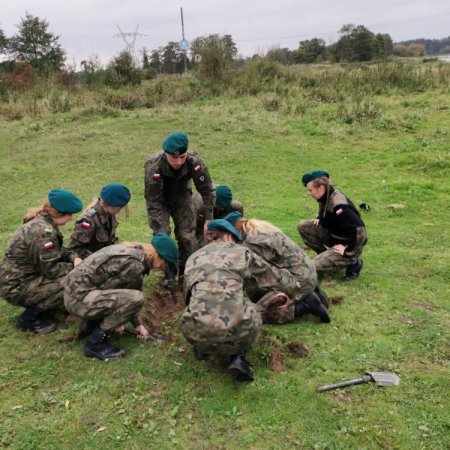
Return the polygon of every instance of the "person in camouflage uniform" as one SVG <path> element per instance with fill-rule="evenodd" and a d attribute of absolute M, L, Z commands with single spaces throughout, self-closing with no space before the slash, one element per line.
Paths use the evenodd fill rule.
<path fill-rule="evenodd" d="M 271 295 L 270 291 L 255 283 L 247 289 L 250 298 L 264 308 L 264 323 L 286 323 L 308 314 L 312 314 L 320 318 L 322 322 L 330 323 L 330 319 L 327 311 L 328 305 L 328 298 L 324 291 L 318 286 L 317 273 L 313 262 L 297 244 L 279 229 L 269 222 L 255 219 L 250 220 L 243 218 L 239 212 L 234 212 L 227 215 L 225 219 L 235 226 L 243 238 L 242 244 L 261 257 L 275 268 L 273 270 L 286 270 L 289 275 L 279 279 L 286 280 L 288 284 L 278 286 L 278 290 L 289 293 L 292 301 L 287 304 L 285 308 L 277 308 L 280 304 L 280 296 Z"/>
<path fill-rule="evenodd" d="M 147 204 L 148 223 L 153 233 L 162 232 L 170 235 L 171 231 L 170 222 L 171 215 L 175 226 L 175 235 L 180 253 L 179 270 L 180 281 L 183 275 L 186 260 L 197 248 L 195 234 L 196 220 L 192 197 L 192 181 L 202 198 L 204 206 L 204 216 L 206 222 L 213 218 L 213 208 L 215 200 L 214 190 L 210 176 L 206 167 L 196 152 L 188 149 L 188 139 L 186 134 L 182 132 L 173 132 L 163 143 L 163 150 L 151 156 L 145 164 L 145 196 Z"/>
<path fill-rule="evenodd" d="M 223 218 L 228 214 L 234 211 L 239 211 L 243 216 L 244 212 L 243 204 L 233 199 L 232 192 L 228 186 L 222 185 L 217 185 L 215 189 L 216 198 L 213 213 L 213 219 L 219 219 Z M 205 213 L 202 198 L 198 192 L 193 192 L 193 202 L 196 215 L 196 236 L 198 249 L 205 245 L 204 235 Z"/>
<path fill-rule="evenodd" d="M 116 231 L 118 224 L 116 217 L 123 207 L 125 209 L 131 197 L 130 191 L 123 185 L 114 183 L 106 186 L 101 190 L 100 195 L 91 206 L 90 205 L 76 222 L 75 227 L 70 239 L 69 248 L 73 250 L 75 254 L 81 258 L 85 258 L 100 249 L 106 246 L 115 244 L 117 242 Z"/>
<path fill-rule="evenodd" d="M 32 331 L 36 333 L 48 333 L 56 330 L 56 325 L 51 319 L 51 311 L 63 306 L 63 292 L 66 276 L 80 260 L 73 252 L 63 246 L 63 237 L 58 227 L 63 225 L 72 219 L 72 214 L 78 212 L 82 209 L 82 203 L 76 196 L 67 191 L 57 189 L 49 192 L 47 201 L 43 206 L 30 209 L 24 219 L 24 224 L 15 233 L 7 247 L 5 257 L 0 265 L 0 294 L 9 304 L 24 307 L 25 311 L 17 318 L 16 327 L 23 331 Z"/>
<path fill-rule="evenodd" d="M 233 374 L 238 381 L 250 381 L 254 379 L 254 374 L 244 356 L 256 339 L 262 322 L 258 306 L 249 299 L 245 290 L 247 283 L 255 281 L 262 287 L 273 293 L 275 287 L 283 282 L 282 278 L 288 275 L 285 271 L 277 272 L 261 258 L 242 245 L 237 244 L 242 238 L 235 228 L 228 222 L 221 218 L 208 222 L 208 244 L 191 255 L 187 261 L 184 279 L 184 298 L 187 306 L 181 318 L 181 327 L 184 337 L 193 346 L 194 356 L 198 359 L 205 359 L 209 354 L 218 353 L 230 356 L 229 372 Z"/>
<path fill-rule="evenodd" d="M 331 185 L 328 172 L 323 170 L 315 170 L 305 174 L 302 178 L 302 182 L 312 196 L 319 204 L 319 216 L 313 220 L 301 220 L 298 225 L 298 230 L 305 244 L 318 254 L 314 259 L 314 263 L 318 272 L 336 271 L 342 268 L 347 268 L 343 281 L 349 281 L 358 277 L 363 265 L 363 261 L 360 257 L 364 246 L 367 242 L 367 237 L 365 225 L 355 205 L 342 193 Z"/>
<path fill-rule="evenodd" d="M 146 339 L 149 335 L 138 314 L 145 302 L 144 295 L 142 291 L 143 277 L 149 273 L 151 269 L 164 270 L 167 264 L 175 264 L 178 258 L 178 251 L 175 244 L 170 237 L 162 233 L 157 233 L 153 238 L 150 244 L 130 243 L 108 246 L 94 253 L 81 262 L 68 276 L 64 294 L 64 305 L 69 312 L 84 319 L 80 329 L 80 336 L 89 336 L 83 348 L 83 353 L 89 357 L 95 357 L 101 360 L 122 358 L 124 354 L 123 350 L 110 346 L 107 342 L 108 337 L 116 330 L 123 333 L 123 325 L 130 320 L 135 327 L 137 337 Z"/>

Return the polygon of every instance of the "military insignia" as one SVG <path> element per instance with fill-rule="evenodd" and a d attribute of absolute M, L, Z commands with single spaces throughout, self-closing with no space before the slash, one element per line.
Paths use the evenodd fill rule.
<path fill-rule="evenodd" d="M 205 179 L 205 178 L 202 174 L 201 178 L 200 176 L 199 179 L 202 183 Z"/>
<path fill-rule="evenodd" d="M 92 217 L 96 215 L 96 210 L 92 208 L 91 208 L 87 211 L 87 215 L 91 217 Z"/>
<path fill-rule="evenodd" d="M 197 165 L 194 169 L 195 172 L 199 172 L 201 169 L 202 168 L 201 165 Z"/>
<path fill-rule="evenodd" d="M 45 249 L 49 249 L 54 248 L 54 245 L 52 241 L 48 241 L 44 243 L 44 247 Z"/>
<path fill-rule="evenodd" d="M 91 225 L 88 221 L 84 220 L 81 222 L 81 226 L 86 229 L 90 228 L 91 226 Z"/>
<path fill-rule="evenodd" d="M 161 174 L 157 173 L 154 173 L 153 175 L 153 179 L 159 179 L 161 178 Z"/>
<path fill-rule="evenodd" d="M 340 215 L 344 213 L 343 209 L 341 208 L 337 210 L 336 213 L 338 215 Z"/>
<path fill-rule="evenodd" d="M 45 227 L 44 232 L 46 235 L 51 235 L 53 232 L 54 231 L 50 228 L 46 228 Z"/>

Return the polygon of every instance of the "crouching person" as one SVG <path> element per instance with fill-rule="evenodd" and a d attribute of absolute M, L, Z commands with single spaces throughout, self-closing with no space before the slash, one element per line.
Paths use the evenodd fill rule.
<path fill-rule="evenodd" d="M 64 225 L 72 219 L 72 215 L 82 210 L 82 203 L 74 194 L 65 190 L 56 189 L 49 192 L 47 201 L 41 206 L 29 210 L 23 220 L 23 224 L 14 234 L 6 250 L 5 257 L 0 266 L 0 295 L 10 304 L 25 308 L 21 315 L 17 318 L 16 327 L 22 331 L 31 331 L 37 334 L 49 333 L 56 329 L 56 325 L 52 319 L 52 311 L 63 307 L 63 294 L 66 276 L 80 260 L 75 254 L 63 246 L 63 237 L 58 227 Z"/>
<path fill-rule="evenodd" d="M 142 323 L 138 314 L 145 302 L 144 295 L 142 291 L 143 277 L 149 273 L 151 269 L 164 271 L 168 265 L 176 265 L 179 254 L 175 244 L 170 237 L 162 233 L 157 233 L 152 239 L 151 244 L 137 243 L 125 243 L 121 245 L 108 246 L 89 256 L 69 274 L 64 294 L 64 303 L 67 310 L 72 314 L 84 319 L 80 330 L 80 334 L 88 337 L 82 352 L 89 357 L 95 357 L 101 360 L 120 358 L 124 356 L 124 351 L 108 344 L 107 340 L 115 330 L 122 332 L 125 324 L 130 320 L 134 326 L 138 338 L 148 339 L 149 333 Z"/>

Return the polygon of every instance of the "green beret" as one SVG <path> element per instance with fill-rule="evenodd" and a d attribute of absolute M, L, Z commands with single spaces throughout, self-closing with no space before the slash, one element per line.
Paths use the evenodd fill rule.
<path fill-rule="evenodd" d="M 215 189 L 216 195 L 216 199 L 215 203 L 218 208 L 224 208 L 230 205 L 232 201 L 232 193 L 231 189 L 227 186 L 223 185 L 218 185 Z"/>
<path fill-rule="evenodd" d="M 122 207 L 128 204 L 130 200 L 131 196 L 129 189 L 122 184 L 112 183 L 104 186 L 100 193 L 101 199 L 111 206 L 117 207 Z"/>
<path fill-rule="evenodd" d="M 232 211 L 234 212 L 231 212 L 224 217 L 224 220 L 228 221 L 230 224 L 234 226 L 239 219 L 243 217 L 241 212 L 237 211 Z"/>
<path fill-rule="evenodd" d="M 188 147 L 188 138 L 185 133 L 180 131 L 176 131 L 171 134 L 167 137 L 163 143 L 163 150 L 167 153 L 176 156 L 183 154 L 187 151 Z"/>
<path fill-rule="evenodd" d="M 72 214 L 77 213 L 81 211 L 83 207 L 81 200 L 76 196 L 72 193 L 66 190 L 58 189 L 54 189 L 49 192 L 48 197 L 49 202 L 52 207 L 57 211 L 62 214 Z"/>
<path fill-rule="evenodd" d="M 327 171 L 323 170 L 313 170 L 303 175 L 302 180 L 303 185 L 305 186 L 311 181 L 321 177 L 325 177 L 329 178 L 329 174 Z"/>
<path fill-rule="evenodd" d="M 157 232 L 152 238 L 151 243 L 157 252 L 159 256 L 169 263 L 176 264 L 179 257 L 179 253 L 177 247 L 175 243 L 167 234 L 161 232 Z"/>
<path fill-rule="evenodd" d="M 238 241 L 242 241 L 243 239 L 239 232 L 237 230 L 231 223 L 224 219 L 216 219 L 209 222 L 208 221 L 207 229 L 211 231 L 214 230 L 224 231 L 229 233 L 233 235 Z"/>

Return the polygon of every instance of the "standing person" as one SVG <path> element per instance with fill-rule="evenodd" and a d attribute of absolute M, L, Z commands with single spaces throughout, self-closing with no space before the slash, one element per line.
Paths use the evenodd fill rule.
<path fill-rule="evenodd" d="M 180 281 L 182 278 L 187 258 L 195 251 L 197 246 L 195 236 L 196 220 L 192 197 L 192 181 L 203 199 L 205 223 L 212 219 L 215 197 L 214 190 L 208 170 L 196 152 L 188 149 L 188 137 L 184 132 L 178 131 L 169 135 L 163 143 L 163 150 L 150 156 L 145 165 L 145 196 L 147 204 L 148 223 L 154 233 L 162 232 L 170 235 L 171 231 L 169 220 L 173 218 L 175 227 L 174 231 L 180 253 L 179 270 Z"/>
<path fill-rule="evenodd" d="M 293 301 L 285 308 L 273 308 L 273 302 L 279 303 L 280 298 L 268 295 L 261 300 L 261 296 L 270 293 L 256 284 L 248 291 L 251 299 L 265 308 L 263 316 L 264 322 L 271 323 L 286 323 L 310 313 L 320 318 L 321 322 L 330 323 L 330 318 L 327 311 L 328 305 L 328 298 L 324 291 L 318 286 L 317 275 L 314 263 L 297 244 L 278 228 L 269 222 L 255 219 L 246 219 L 238 212 L 233 212 L 224 217 L 239 231 L 243 238 L 242 244 L 258 255 L 278 270 L 285 270 L 289 273 L 288 281 L 288 285 L 280 285 L 278 290 L 289 293 Z"/>
<path fill-rule="evenodd" d="M 117 216 L 120 211 L 127 206 L 130 200 L 131 196 L 129 189 L 122 184 L 112 183 L 103 187 L 100 193 L 100 197 L 96 199 L 92 205 L 88 207 L 81 217 L 76 222 L 75 227 L 70 240 L 69 247 L 81 258 L 85 258 L 103 247 L 115 244 L 117 242 L 116 231 L 118 225 Z"/>
<path fill-rule="evenodd" d="M 50 333 L 56 329 L 56 325 L 51 318 L 51 310 L 63 307 L 63 291 L 67 273 L 81 261 L 73 252 L 63 246 L 63 236 L 58 228 L 72 219 L 72 215 L 81 211 L 82 205 L 80 199 L 70 192 L 65 190 L 56 189 L 49 192 L 47 201 L 40 207 L 30 209 L 23 220 L 23 225 L 16 231 L 8 245 L 4 258 L 0 266 L 0 294 L 9 304 L 24 307 L 25 311 L 17 318 L 16 327 L 22 331 L 31 331 L 38 334 Z"/>
<path fill-rule="evenodd" d="M 363 266 L 363 262 L 360 256 L 367 239 L 365 224 L 355 206 L 344 194 L 332 186 L 328 172 L 324 170 L 314 170 L 303 175 L 302 182 L 310 194 L 319 204 L 319 213 L 316 219 L 299 221 L 298 230 L 305 244 L 318 254 L 314 259 L 315 268 L 319 273 L 333 271 L 346 267 L 346 272 L 342 281 L 349 281 L 358 277 Z"/>
<path fill-rule="evenodd" d="M 80 336 L 89 336 L 83 348 L 83 353 L 89 357 L 95 357 L 101 360 L 120 358 L 124 356 L 124 350 L 108 345 L 107 340 L 114 331 L 123 332 L 124 326 L 129 320 L 134 324 L 137 337 L 146 339 L 149 335 L 138 314 L 145 302 L 145 298 L 142 291 L 143 277 L 149 273 L 151 269 L 160 270 L 165 270 L 167 265 L 174 265 L 178 258 L 178 251 L 175 244 L 170 237 L 162 233 L 157 233 L 152 239 L 151 244 L 137 243 L 127 243 L 105 247 L 85 259 L 69 274 L 64 295 L 64 303 L 67 310 L 72 314 L 84 319 L 80 329 Z"/>
<path fill-rule="evenodd" d="M 254 280 L 261 286 L 270 289 L 278 282 L 279 275 L 261 258 L 242 245 L 236 244 L 243 239 L 238 231 L 225 219 L 216 219 L 207 224 L 207 236 L 209 243 L 190 256 L 187 262 L 184 278 L 184 295 L 186 307 L 181 320 L 182 334 L 193 347 L 194 355 L 197 359 L 204 359 L 210 354 L 219 353 L 230 357 L 229 371 L 239 381 L 252 381 L 255 375 L 246 359 L 246 354 L 256 339 L 262 322 L 258 306 L 248 298 L 245 289 L 247 283 Z"/>
<path fill-rule="evenodd" d="M 213 219 L 220 219 L 225 218 L 226 215 L 232 212 L 237 211 L 244 215 L 244 210 L 243 205 L 239 201 L 233 200 L 233 195 L 231 189 L 225 185 L 219 185 L 215 187 L 215 203 L 213 213 Z M 201 196 L 197 192 L 193 192 L 193 197 L 194 207 L 196 215 L 196 233 L 197 243 L 199 248 L 205 244 L 204 237 L 204 231 L 205 215 L 203 203 Z"/>

